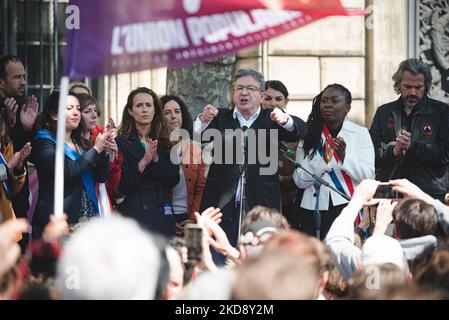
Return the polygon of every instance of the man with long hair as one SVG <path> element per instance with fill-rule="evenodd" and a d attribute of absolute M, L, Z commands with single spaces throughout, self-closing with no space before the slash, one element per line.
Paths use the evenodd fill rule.
<path fill-rule="evenodd" d="M 433 80 L 429 67 L 417 59 L 408 59 L 401 62 L 397 71 L 392 78 L 394 82 L 394 91 L 401 96 L 397 100 L 381 106 L 377 109 L 371 127 L 370 132 L 375 149 L 376 161 L 376 179 L 383 181 L 400 178 L 406 178 L 418 186 L 424 191 L 433 197 L 442 200 L 449 188 L 449 108 L 447 104 L 427 97 Z"/>

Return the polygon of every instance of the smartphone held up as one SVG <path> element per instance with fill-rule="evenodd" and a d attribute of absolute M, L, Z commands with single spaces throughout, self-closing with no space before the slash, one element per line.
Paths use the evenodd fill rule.
<path fill-rule="evenodd" d="M 186 245 L 188 252 L 188 261 L 198 261 L 202 260 L 202 244 L 203 230 L 201 226 L 197 224 L 190 223 L 185 226 L 185 234 L 184 234 Z"/>
<path fill-rule="evenodd" d="M 373 197 L 373 199 L 402 199 L 404 195 L 399 192 L 395 191 L 393 191 L 392 186 L 387 182 L 381 182 L 377 188 Z"/>

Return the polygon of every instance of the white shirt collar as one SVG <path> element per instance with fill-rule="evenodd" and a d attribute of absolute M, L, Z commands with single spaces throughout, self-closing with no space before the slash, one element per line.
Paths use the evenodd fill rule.
<path fill-rule="evenodd" d="M 261 110 L 261 107 L 259 106 L 256 112 L 251 116 L 247 119 L 244 118 L 240 111 L 237 110 L 237 107 L 234 107 L 233 114 L 233 118 L 236 119 L 236 118 L 239 120 L 240 124 L 241 127 L 245 126 L 249 127 L 252 125 L 259 115 Z"/>

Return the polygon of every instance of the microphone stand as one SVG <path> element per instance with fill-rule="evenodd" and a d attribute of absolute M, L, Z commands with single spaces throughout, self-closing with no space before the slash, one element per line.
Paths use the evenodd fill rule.
<path fill-rule="evenodd" d="M 246 187 L 246 171 L 248 163 L 247 162 L 247 132 L 246 132 L 248 128 L 245 125 L 242 129 L 243 133 L 243 163 L 239 167 L 239 175 L 240 193 L 239 202 L 240 200 L 239 213 L 238 236 L 239 238 L 241 234 L 241 227 L 243 219 L 246 214 L 246 191 L 245 193 Z"/>
<path fill-rule="evenodd" d="M 243 219 L 246 214 L 246 197 L 245 193 L 246 183 L 246 164 L 242 164 L 244 165 L 240 165 L 239 172 L 240 170 L 240 199 L 239 214 L 239 218 L 238 235 L 240 236 L 241 232 L 241 228 L 242 222 Z"/>
<path fill-rule="evenodd" d="M 317 181 L 315 180 L 314 184 L 315 191 L 314 195 L 316 198 L 315 208 L 314 212 L 315 212 L 314 218 L 315 222 L 315 235 L 318 240 L 321 240 L 320 235 L 321 237 L 321 213 L 319 210 L 319 199 L 321 187 L 321 184 Z"/>
<path fill-rule="evenodd" d="M 280 144 L 280 150 L 283 155 L 295 168 L 299 168 L 307 173 L 315 180 L 314 183 L 315 192 L 314 196 L 316 197 L 315 214 L 316 236 L 319 240 L 320 238 L 321 218 L 321 214 L 319 210 L 319 199 L 320 189 L 322 185 L 327 187 L 341 196 L 345 199 L 349 201 L 352 199 L 344 193 L 341 192 L 331 185 L 326 181 L 320 177 L 306 169 L 298 162 L 293 159 L 291 155 L 292 151 L 282 144 Z"/>

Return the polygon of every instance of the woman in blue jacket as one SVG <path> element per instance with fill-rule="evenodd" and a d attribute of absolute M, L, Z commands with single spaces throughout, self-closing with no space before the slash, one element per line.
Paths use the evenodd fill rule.
<path fill-rule="evenodd" d="M 104 182 L 109 171 L 108 166 L 108 159 L 104 151 L 112 139 L 109 133 L 105 133 L 98 136 L 93 147 L 84 146 L 81 137 L 81 132 L 78 127 L 81 119 L 79 101 L 75 94 L 69 92 L 66 108 L 66 129 L 64 151 L 64 211 L 67 215 L 69 225 L 74 225 L 98 215 L 98 201 L 94 187 L 96 182 Z M 56 134 L 58 111 L 59 91 L 54 91 L 48 98 L 41 118 L 40 127 L 36 134 L 33 142 L 32 157 L 35 163 L 39 182 L 38 201 L 32 224 L 34 238 L 39 238 L 53 211 L 54 195 L 54 168 L 56 149 Z"/>

